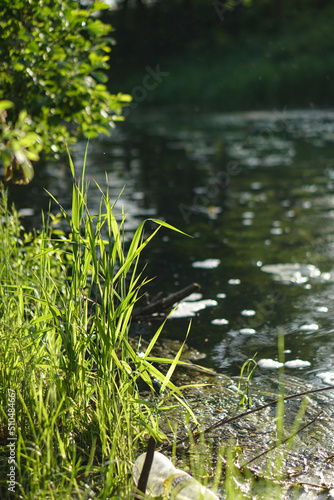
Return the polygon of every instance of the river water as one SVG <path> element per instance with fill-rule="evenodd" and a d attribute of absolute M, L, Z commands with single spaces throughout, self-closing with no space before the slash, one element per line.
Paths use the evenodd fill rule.
<path fill-rule="evenodd" d="M 103 189 L 108 183 L 111 194 L 115 199 L 125 187 L 117 206 L 127 213 L 126 234 L 128 238 L 142 219 L 151 217 L 165 220 L 191 236 L 185 236 L 163 229 L 144 253 L 145 275 L 155 278 L 148 288 L 152 296 L 162 290 L 166 295 L 195 282 L 201 284 L 201 291 L 176 310 L 162 331 L 165 338 L 184 340 L 191 316 L 192 323 L 187 343 L 207 356 L 200 363 L 231 375 L 238 375 L 243 362 L 255 355 L 259 363 L 258 372 L 276 374 L 278 357 L 277 342 L 279 332 L 284 333 L 286 373 L 319 384 L 334 384 L 334 112 L 313 110 L 301 111 L 276 110 L 269 112 L 222 114 L 183 114 L 179 112 L 147 112 L 138 116 L 132 115 L 108 137 L 90 142 L 87 165 L 87 178 L 98 182 Z M 50 190 L 64 206 L 68 206 L 71 187 L 68 167 L 48 165 L 29 188 L 22 188 L 15 194 L 17 203 L 25 215 L 36 214 L 47 201 L 41 186 Z M 93 213 L 101 198 L 92 181 L 88 207 Z M 79 174 L 86 143 L 79 143 L 73 159 Z M 136 327 L 137 332 L 148 337 L 157 326 L 154 321 L 151 325 L 142 323 Z"/>

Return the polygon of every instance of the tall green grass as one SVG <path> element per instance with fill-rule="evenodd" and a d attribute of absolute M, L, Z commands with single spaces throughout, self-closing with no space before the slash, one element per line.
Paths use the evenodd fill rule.
<path fill-rule="evenodd" d="M 61 214 L 56 217 L 46 214 L 42 230 L 25 235 L 15 208 L 9 209 L 6 191 L 2 189 L 0 200 L 0 383 L 1 390 L 0 433 L 1 454 L 5 458 L 0 464 L 0 498 L 45 499 L 124 498 L 131 494 L 132 482 L 128 480 L 133 461 L 149 434 L 158 441 L 166 438 L 159 427 L 159 415 L 175 405 L 184 405 L 191 414 L 180 391 L 170 380 L 181 352 L 174 360 L 158 359 L 151 356 L 152 349 L 160 333 L 160 327 L 144 353 L 139 354 L 128 337 L 133 308 L 147 279 L 139 271 L 140 254 L 162 225 L 174 229 L 165 223 L 156 220 L 156 231 L 144 233 L 145 221 L 140 224 L 126 250 L 124 243 L 125 214 L 119 211 L 107 192 L 101 192 L 101 202 L 96 214 L 90 214 L 87 208 L 88 187 L 84 181 L 84 171 L 78 183 L 73 180 L 72 208 L 69 214 L 59 206 Z M 15 409 L 15 494 L 8 490 L 10 421 L 8 407 Z M 139 394 L 137 384 L 139 377 L 151 388 L 152 396 L 145 401 Z M 166 376 L 152 363 L 157 362 L 169 364 Z M 153 389 L 152 376 L 160 381 L 161 389 L 157 394 Z M 68 230 L 59 230 L 60 219 L 67 221 Z M 74 179 L 74 167 L 70 160 L 71 171 Z"/>
<path fill-rule="evenodd" d="M 158 424 L 161 419 L 168 422 L 168 411 L 182 404 L 186 411 L 185 429 L 191 418 L 198 423 L 182 394 L 183 387 L 176 387 L 171 381 L 174 370 L 179 363 L 183 345 L 173 360 L 154 357 L 151 352 L 164 325 L 158 329 L 144 352 L 133 344 L 129 335 L 132 310 L 147 280 L 140 270 L 140 254 L 162 226 L 175 230 L 166 223 L 154 220 L 156 229 L 145 233 L 145 221 L 139 225 L 129 244 L 124 244 L 125 215 L 110 198 L 108 193 L 101 192 L 101 202 L 96 214 L 91 214 L 87 207 L 88 188 L 84 179 L 84 169 L 80 182 L 75 182 L 73 165 L 70 161 L 73 178 L 72 208 L 68 214 L 60 205 L 60 215 L 47 214 L 41 231 L 25 234 L 14 206 L 9 209 L 6 191 L 2 187 L 0 194 L 0 389 L 1 393 L 0 422 L 0 497 L 29 499 L 121 499 L 134 497 L 131 475 L 133 462 L 146 445 L 148 435 L 159 441 L 167 439 Z M 224 490 L 226 499 L 245 498 L 244 485 L 248 481 L 248 492 L 255 498 L 281 498 L 281 488 L 271 477 L 281 480 L 283 465 L 305 413 L 307 400 L 302 402 L 291 431 L 287 433 L 284 427 L 284 396 L 283 381 L 276 416 L 276 432 L 273 451 L 267 462 L 269 468 L 275 471 L 259 486 L 247 469 L 241 470 L 237 466 L 239 450 L 235 443 L 223 442 L 212 450 L 203 438 L 197 443 L 189 433 L 191 472 L 202 482 Z M 254 368 L 248 364 L 244 400 L 250 404 L 249 384 Z M 139 378 L 151 389 L 143 398 L 138 389 Z M 7 488 L 11 465 L 14 470 L 14 493 Z M 284 354 L 283 335 L 279 343 L 280 361 Z M 153 377 L 160 382 L 160 390 L 153 386 Z M 176 449 L 177 433 L 174 428 L 174 454 Z M 67 229 L 61 231 L 60 221 L 67 223 Z M 14 443 L 14 458 L 11 454 L 10 443 Z M 166 364 L 162 372 L 156 367 Z"/>

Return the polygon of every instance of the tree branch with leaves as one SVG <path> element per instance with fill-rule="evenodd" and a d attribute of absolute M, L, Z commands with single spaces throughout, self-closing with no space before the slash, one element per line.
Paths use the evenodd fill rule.
<path fill-rule="evenodd" d="M 108 78 L 104 71 L 108 69 L 111 47 L 115 42 L 110 36 L 111 26 L 102 22 L 98 17 L 99 11 L 110 7 L 102 1 L 96 1 L 90 8 L 80 8 L 77 1 L 69 0 L 3 0 L 0 24 L 0 100 L 5 102 L 0 109 L 1 119 L 0 156 L 6 170 L 7 178 L 22 183 L 31 179 L 32 164 L 41 152 L 47 157 L 59 158 L 59 154 L 65 151 L 67 146 L 74 143 L 79 134 L 91 139 L 102 133 L 108 134 L 116 121 L 122 119 L 122 107 L 132 100 L 130 96 L 120 93 L 114 95 L 109 92 L 106 85 Z M 25 148 L 25 158 L 16 152 Z"/>

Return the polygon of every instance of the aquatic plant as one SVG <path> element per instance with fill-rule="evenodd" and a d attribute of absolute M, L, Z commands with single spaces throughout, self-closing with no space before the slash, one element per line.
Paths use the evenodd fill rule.
<path fill-rule="evenodd" d="M 251 358 L 247 359 L 243 365 L 242 365 L 240 373 L 240 377 L 238 386 L 238 390 L 237 392 L 242 394 L 242 396 L 239 405 L 241 406 L 246 405 L 250 409 L 252 400 L 250 396 L 250 384 L 251 378 L 256 368 L 257 364 L 255 360 L 256 354 Z M 241 387 L 243 379 L 243 372 L 247 367 L 247 374 L 245 386 L 245 390 L 241 390 Z"/>

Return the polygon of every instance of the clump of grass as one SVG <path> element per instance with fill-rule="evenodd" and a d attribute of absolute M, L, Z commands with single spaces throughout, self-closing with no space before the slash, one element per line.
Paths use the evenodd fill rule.
<path fill-rule="evenodd" d="M 0 448 L 5 460 L 0 463 L 0 498 L 13 497 L 8 489 L 9 425 L 8 408 L 14 406 L 15 430 L 11 435 L 15 437 L 15 492 L 18 498 L 28 499 L 77 498 L 125 498 L 131 492 L 131 483 L 127 479 L 132 467 L 132 462 L 149 434 L 158 441 L 166 438 L 159 427 L 159 415 L 170 407 L 169 399 L 174 398 L 173 404 L 185 404 L 181 391 L 169 380 L 178 360 L 159 359 L 159 363 L 170 363 L 166 377 L 155 367 L 150 353 L 160 333 L 160 328 L 144 353 L 139 356 L 129 339 L 129 327 L 133 308 L 146 281 L 139 271 L 140 254 L 162 225 L 174 229 L 166 223 L 155 221 L 157 229 L 145 236 L 143 221 L 138 227 L 126 251 L 123 242 L 125 213 L 117 214 L 116 204 L 111 201 L 108 193 L 101 193 L 100 209 L 92 216 L 87 209 L 87 189 L 83 172 L 81 181 L 73 184 L 71 216 L 62 209 L 58 217 L 47 214 L 41 232 L 24 234 L 15 208 L 9 209 L 6 191 L 2 188 L 0 204 L 0 382 L 2 401 L 0 412 Z M 161 392 L 149 401 L 142 399 L 136 386 L 139 376 L 153 390 L 152 375 L 161 382 Z M 68 231 L 57 230 L 60 217 L 68 222 Z M 73 177 L 74 169 L 70 160 Z"/>
<path fill-rule="evenodd" d="M 243 394 L 240 401 L 239 406 L 243 406 L 244 404 L 247 408 L 251 408 L 252 399 L 250 395 L 250 383 L 252 375 L 257 366 L 257 364 L 255 360 L 256 354 L 251 358 L 247 359 L 244 363 L 241 368 L 239 382 L 237 392 Z M 247 367 L 247 374 L 245 386 L 245 390 L 241 390 L 241 387 L 243 379 L 243 373 Z"/>

